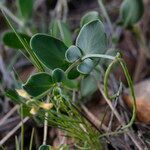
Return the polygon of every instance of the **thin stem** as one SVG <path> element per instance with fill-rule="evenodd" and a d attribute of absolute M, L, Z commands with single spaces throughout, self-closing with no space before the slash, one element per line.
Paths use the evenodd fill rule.
<path fill-rule="evenodd" d="M 21 43 L 27 52 L 30 56 L 33 61 L 33 63 L 38 69 L 38 70 L 43 72 L 44 70 L 44 69 L 39 61 L 36 56 L 33 52 L 32 50 L 28 45 L 26 41 L 23 41 L 25 40 L 21 38 L 21 37 L 14 28 L 10 22 L 4 11 L 2 9 L 2 12 L 6 20 L 10 27 L 14 32 Z"/>
<path fill-rule="evenodd" d="M 80 115 L 84 117 L 95 129 L 101 134 L 102 134 L 102 132 L 90 119 L 81 111 L 76 107 L 77 106 L 72 103 L 70 104 L 78 111 Z"/>
<path fill-rule="evenodd" d="M 32 150 L 33 142 L 34 133 L 34 129 L 33 127 L 31 135 L 30 142 L 29 150 Z"/>
<path fill-rule="evenodd" d="M 115 109 L 112 105 L 109 99 L 108 100 L 100 86 L 99 82 L 98 84 L 98 88 L 99 90 L 102 94 L 102 95 L 112 110 L 116 117 L 120 123 L 121 125 L 125 126 L 125 124 L 120 115 Z M 127 132 L 128 135 L 132 140 L 139 150 L 142 150 L 143 148 L 136 138 L 135 138 L 133 134 L 129 132 Z"/>
<path fill-rule="evenodd" d="M 106 125 L 105 127 L 104 123 L 103 125 L 102 122 L 91 113 L 85 105 L 81 104 L 81 107 L 87 115 L 91 120 L 92 122 L 96 124 L 96 126 L 100 127 L 99 126 L 101 125 L 100 129 L 101 128 L 105 131 L 109 130 L 108 129 Z"/>
<path fill-rule="evenodd" d="M 15 149 L 17 150 L 21 149 L 19 147 L 19 142 L 17 136 L 15 136 Z"/>
<path fill-rule="evenodd" d="M 81 60 L 83 60 L 87 58 L 103 58 L 113 60 L 116 58 L 113 56 L 102 54 L 88 54 L 84 56 Z"/>
<path fill-rule="evenodd" d="M 21 120 L 22 124 L 21 129 L 21 150 L 24 150 L 24 129 L 23 116 L 23 105 L 21 105 Z"/>
<path fill-rule="evenodd" d="M 126 64 L 123 59 L 119 58 L 117 58 L 121 65 L 127 80 L 130 90 L 130 92 L 132 96 L 132 104 L 133 108 L 132 113 L 132 117 L 130 121 L 127 125 L 122 128 L 122 129 L 129 128 L 131 125 L 132 127 L 133 122 L 134 123 L 136 116 L 136 100 L 134 90 L 133 83 L 131 79 L 130 75 L 128 71 L 128 69 L 126 65 Z"/>
<path fill-rule="evenodd" d="M 136 102 L 134 90 L 132 81 L 127 68 L 126 64 L 122 58 L 120 58 L 120 54 L 119 53 L 116 57 L 116 59 L 112 61 L 112 62 L 107 69 L 104 77 L 104 92 L 105 96 L 109 99 L 113 99 L 117 97 L 118 96 L 118 92 L 112 96 L 109 96 L 108 89 L 108 81 L 109 75 L 111 71 L 114 64 L 118 62 L 119 62 L 123 70 L 129 86 L 130 90 L 133 100 L 132 103 L 133 101 L 133 108 L 132 117 L 130 121 L 127 125 L 123 126 L 122 130 L 123 129 L 128 128 L 131 126 L 132 126 L 133 123 L 136 117 Z"/>
<path fill-rule="evenodd" d="M 117 59 L 113 61 L 112 61 L 108 67 L 105 73 L 104 80 L 104 92 L 107 98 L 111 100 L 117 98 L 115 97 L 119 96 L 119 92 L 120 93 L 118 89 L 118 92 L 115 94 L 110 96 L 108 90 L 109 92 L 108 87 L 108 81 L 110 80 L 108 80 L 110 72 L 111 72 L 114 65 L 115 64 L 119 61 Z"/>
<path fill-rule="evenodd" d="M 86 55 L 80 59 L 79 59 L 70 65 L 66 71 L 64 72 L 67 74 L 76 66 L 81 63 L 79 62 L 82 61 L 87 58 L 104 58 L 108 59 L 113 60 L 116 58 L 113 56 L 102 54 L 89 54 L 87 55 Z"/>
<path fill-rule="evenodd" d="M 44 130 L 43 141 L 43 145 L 45 145 L 47 140 L 47 136 L 48 126 L 48 118 L 47 120 L 48 116 L 48 112 L 46 112 L 45 115 L 44 126 Z M 50 97 L 48 93 L 46 102 L 48 103 L 50 101 Z"/>
<path fill-rule="evenodd" d="M 112 136 L 125 133 L 130 131 L 126 130 L 120 130 L 122 131 L 111 132 L 105 133 L 101 135 L 100 134 L 100 138 L 104 137 L 105 136 Z"/>
<path fill-rule="evenodd" d="M 0 120 L 0 127 L 13 113 L 20 107 L 18 105 L 14 106 L 4 117 Z"/>
<path fill-rule="evenodd" d="M 67 74 L 76 66 L 80 63 L 80 59 L 76 61 L 69 66 L 65 72 Z"/>
<path fill-rule="evenodd" d="M 29 120 L 29 117 L 27 117 L 22 120 L 24 121 L 22 121 L 14 128 L 0 141 L 0 145 L 2 145 L 15 133 L 22 125 L 22 123 L 24 123 Z"/>
<path fill-rule="evenodd" d="M 22 27 L 24 26 L 24 22 L 22 21 L 18 18 L 6 7 L 4 5 L 0 4 L 0 9 L 4 11 L 15 23 Z"/>

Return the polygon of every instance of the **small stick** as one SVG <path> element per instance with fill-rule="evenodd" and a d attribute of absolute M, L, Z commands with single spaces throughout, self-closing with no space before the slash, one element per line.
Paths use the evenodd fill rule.
<path fill-rule="evenodd" d="M 88 110 L 86 106 L 82 104 L 81 107 L 90 119 L 98 126 L 99 126 L 101 125 L 101 121 L 96 118 L 98 117 L 96 117 Z M 103 130 L 107 131 L 108 130 L 107 125 L 106 127 L 103 123 L 102 126 L 101 126 Z"/>
<path fill-rule="evenodd" d="M 0 145 L 2 145 L 15 133 L 22 125 L 22 123 L 24 123 L 28 121 L 29 119 L 29 117 L 24 118 L 15 128 L 14 128 L 0 141 Z"/>
<path fill-rule="evenodd" d="M 13 113 L 20 107 L 18 105 L 14 106 L 4 117 L 0 120 L 0 127 Z"/>
<path fill-rule="evenodd" d="M 45 115 L 44 126 L 44 130 L 43 141 L 43 145 L 45 145 L 47 140 L 47 136 L 48 126 L 48 119 L 47 121 L 48 116 L 48 112 L 46 112 Z M 47 95 L 47 100 L 45 101 L 49 102 L 50 97 L 51 96 Z"/>
<path fill-rule="evenodd" d="M 0 9 L 4 11 L 15 23 L 22 27 L 24 26 L 24 23 L 18 18 L 5 6 L 1 4 L 0 5 Z"/>
<path fill-rule="evenodd" d="M 108 100 L 103 91 L 100 87 L 100 84 L 98 84 L 98 88 L 101 93 L 102 94 L 106 101 L 107 103 L 108 101 L 108 104 L 112 110 L 114 114 L 118 120 L 121 124 L 123 127 L 125 124 L 125 122 L 124 122 L 119 114 L 112 105 L 110 101 Z M 128 132 L 127 133 L 128 135 L 139 150 L 143 150 L 143 148 L 139 142 L 138 142 L 136 138 L 133 134 L 134 133 Z"/>

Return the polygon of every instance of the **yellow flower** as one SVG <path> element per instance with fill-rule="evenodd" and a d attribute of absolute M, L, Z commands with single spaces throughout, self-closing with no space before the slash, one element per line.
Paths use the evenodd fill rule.
<path fill-rule="evenodd" d="M 33 115 L 37 114 L 38 110 L 38 108 L 34 107 L 32 107 L 30 111 L 31 114 Z"/>
<path fill-rule="evenodd" d="M 30 97 L 26 91 L 22 89 L 16 89 L 17 92 L 19 96 L 20 96 L 26 99 L 29 99 Z"/>
<path fill-rule="evenodd" d="M 39 108 L 40 107 L 46 110 L 50 110 L 53 106 L 53 104 L 52 103 L 48 103 L 40 102 L 39 104 Z"/>

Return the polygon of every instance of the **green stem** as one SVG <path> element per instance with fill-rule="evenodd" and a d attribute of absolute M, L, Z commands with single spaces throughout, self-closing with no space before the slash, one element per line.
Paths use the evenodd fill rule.
<path fill-rule="evenodd" d="M 4 11 L 15 23 L 22 27 L 24 26 L 24 22 L 22 21 L 18 18 L 6 7 L 2 4 L 0 4 L 0 9 Z"/>
<path fill-rule="evenodd" d="M 83 60 L 87 58 L 103 58 L 113 60 L 116 58 L 113 56 L 102 54 L 88 54 L 84 56 L 81 60 Z"/>
<path fill-rule="evenodd" d="M 34 129 L 33 127 L 31 135 L 30 142 L 29 150 L 32 150 L 33 142 L 34 133 Z"/>
<path fill-rule="evenodd" d="M 79 59 L 73 63 L 69 66 L 65 72 L 67 74 L 76 66 L 80 63 L 80 59 Z"/>
<path fill-rule="evenodd" d="M 112 61 L 108 67 L 105 73 L 104 80 L 104 92 L 107 98 L 111 100 L 116 98 L 118 96 L 118 92 L 115 94 L 110 96 L 108 90 L 109 92 L 108 85 L 108 80 L 109 82 L 108 78 L 109 80 L 109 75 L 111 72 L 114 65 L 115 64 L 119 61 L 116 59 Z"/>
<path fill-rule="evenodd" d="M 111 132 L 105 133 L 99 136 L 101 137 L 98 138 L 102 138 L 106 136 L 112 136 L 125 133 L 128 131 L 126 130 L 120 130 L 122 131 Z"/>
<path fill-rule="evenodd" d="M 21 103 L 21 120 L 22 124 L 21 129 L 21 150 L 24 150 L 24 129 L 23 116 L 23 105 Z"/>
<path fill-rule="evenodd" d="M 19 40 L 27 52 L 30 56 L 33 61 L 33 64 L 37 67 L 40 72 L 43 72 L 44 70 L 44 69 L 39 61 L 36 56 L 33 52 L 31 48 L 28 46 L 27 42 L 23 40 L 14 28 L 10 22 L 4 11 L 2 9 L 2 12 L 7 22 L 16 35 Z"/>
<path fill-rule="evenodd" d="M 78 59 L 78 60 L 71 64 L 65 72 L 67 74 L 76 66 L 79 64 L 81 64 L 79 63 L 85 59 L 90 58 L 101 58 L 113 60 L 116 58 L 113 56 L 102 54 L 88 54 L 86 55 L 80 59 Z"/>
<path fill-rule="evenodd" d="M 110 64 L 106 71 L 104 78 L 104 90 L 105 96 L 109 99 L 114 99 L 117 95 L 118 97 L 118 92 L 112 96 L 109 95 L 108 90 L 108 81 L 109 75 L 111 72 L 112 68 L 115 63 L 119 62 L 123 70 L 129 86 L 131 95 L 132 95 L 132 104 L 133 108 L 132 113 L 132 117 L 129 123 L 122 128 L 122 129 L 129 128 L 131 126 L 132 126 L 133 123 L 136 117 L 136 100 L 134 90 L 133 84 L 127 68 L 126 64 L 122 58 L 120 58 L 119 54 L 114 61 Z"/>
<path fill-rule="evenodd" d="M 130 121 L 127 125 L 122 128 L 122 129 L 129 128 L 134 123 L 136 116 L 136 99 L 134 89 L 132 80 L 128 71 L 128 69 L 125 62 L 122 58 L 117 58 L 121 65 L 127 80 L 130 90 L 130 92 L 132 96 L 132 107 L 133 105 L 132 112 L 132 117 Z"/>

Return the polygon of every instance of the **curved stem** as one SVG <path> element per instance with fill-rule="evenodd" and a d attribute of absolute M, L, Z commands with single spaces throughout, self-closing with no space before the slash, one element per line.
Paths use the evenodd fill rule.
<path fill-rule="evenodd" d="M 133 123 L 136 117 L 136 100 L 134 90 L 132 81 L 127 68 L 126 64 L 122 58 L 120 58 L 119 54 L 114 61 L 110 64 L 106 71 L 104 78 L 104 92 L 107 98 L 110 99 L 114 99 L 117 95 L 118 97 L 118 92 L 112 96 L 109 95 L 108 90 L 108 81 L 109 75 L 114 64 L 118 62 L 119 62 L 123 70 L 129 86 L 131 95 L 132 95 L 132 102 L 133 106 L 132 117 L 129 123 L 122 128 L 122 129 L 129 128 L 131 126 L 132 126 Z"/>
<path fill-rule="evenodd" d="M 65 72 L 67 74 L 76 66 L 81 63 L 79 62 L 82 61 L 88 58 L 103 58 L 113 60 L 115 60 L 115 57 L 113 56 L 102 54 L 88 54 L 86 55 L 80 59 L 78 59 L 78 60 L 71 64 Z"/>
<path fill-rule="evenodd" d="M 108 67 L 105 73 L 104 80 L 104 92 L 107 98 L 111 100 L 116 98 L 118 96 L 118 92 L 115 94 L 111 96 L 109 95 L 108 88 L 108 82 L 109 74 L 110 74 L 112 69 L 114 65 L 115 64 L 119 61 L 116 59 L 115 60 L 111 62 L 111 63 Z"/>
<path fill-rule="evenodd" d="M 120 130 L 122 131 L 111 132 L 105 133 L 99 136 L 101 137 L 98 138 L 101 138 L 107 136 L 114 136 L 120 134 L 122 134 L 128 132 L 127 130 Z"/>
<path fill-rule="evenodd" d="M 136 100 L 134 90 L 133 83 L 127 68 L 125 61 L 121 58 L 117 58 L 122 67 L 123 70 L 127 80 L 130 90 L 130 92 L 132 96 L 132 103 L 133 107 L 132 110 L 133 108 L 132 113 L 132 117 L 130 121 L 127 125 L 122 128 L 122 129 L 129 128 L 131 126 L 132 126 L 133 123 L 136 117 Z"/>
<path fill-rule="evenodd" d="M 84 56 L 84 58 L 83 56 L 81 60 L 83 60 L 87 58 L 105 58 L 106 59 L 115 60 L 115 57 L 110 55 L 100 54 L 88 54 Z"/>
<path fill-rule="evenodd" d="M 73 63 L 69 66 L 65 72 L 67 74 L 76 66 L 80 63 L 80 59 L 79 59 Z"/>

